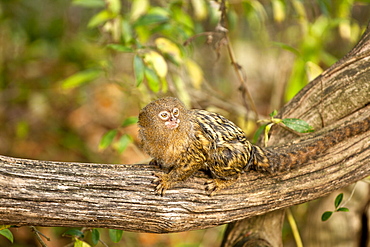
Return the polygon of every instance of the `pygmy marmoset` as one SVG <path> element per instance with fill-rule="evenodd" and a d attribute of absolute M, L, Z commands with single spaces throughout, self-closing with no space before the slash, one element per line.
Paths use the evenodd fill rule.
<path fill-rule="evenodd" d="M 288 150 L 284 149 L 280 151 L 275 149 L 263 148 L 253 145 L 248 141 L 244 132 L 232 122 L 218 114 L 196 109 L 188 110 L 181 101 L 170 96 L 153 101 L 143 108 L 139 115 L 139 136 L 144 151 L 153 158 L 152 163 L 158 163 L 163 169 L 168 169 L 169 173 L 155 173 L 156 193 L 162 195 L 177 182 L 184 180 L 200 169 L 209 170 L 213 179 L 209 182 L 206 188 L 211 194 L 227 186 L 235 181 L 241 173 L 249 170 L 266 171 L 270 173 L 287 170 L 305 162 L 311 157 L 321 153 L 330 146 L 344 138 L 353 135 L 356 131 L 361 132 L 370 125 L 369 120 L 363 126 L 353 126 L 350 130 L 346 129 L 341 132 L 330 134 L 326 138 L 300 148 Z"/>

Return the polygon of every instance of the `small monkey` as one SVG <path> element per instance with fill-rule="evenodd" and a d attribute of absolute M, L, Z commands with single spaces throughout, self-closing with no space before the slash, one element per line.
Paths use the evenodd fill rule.
<path fill-rule="evenodd" d="M 171 188 L 175 183 L 185 180 L 198 170 L 203 169 L 210 171 L 212 179 L 205 188 L 211 195 L 236 181 L 239 175 L 249 170 L 265 171 L 271 173 L 275 173 L 279 171 L 286 171 L 293 167 L 308 161 L 312 157 L 324 152 L 327 148 L 349 136 L 366 131 L 370 125 L 369 118 L 362 126 L 346 126 L 340 130 L 330 133 L 318 141 L 299 148 L 290 147 L 279 151 L 269 148 L 263 148 L 251 144 L 242 130 L 231 121 L 218 114 L 202 110 L 193 109 L 189 110 L 177 98 L 167 97 L 152 101 L 140 111 L 138 124 L 139 128 L 139 137 L 143 148 L 153 159 L 150 163 L 159 165 L 169 171 L 168 173 L 155 173 L 156 178 L 153 182 L 157 184 L 155 193 L 163 196 L 167 189 Z"/>

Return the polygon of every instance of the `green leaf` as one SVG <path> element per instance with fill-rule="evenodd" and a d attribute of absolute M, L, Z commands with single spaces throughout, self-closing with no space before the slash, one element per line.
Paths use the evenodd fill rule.
<path fill-rule="evenodd" d="M 349 212 L 349 209 L 345 207 L 341 207 L 339 208 L 335 211 L 342 212 Z"/>
<path fill-rule="evenodd" d="M 112 142 L 116 135 L 118 131 L 116 130 L 110 130 L 104 134 L 99 144 L 99 149 L 104 149 L 108 147 Z"/>
<path fill-rule="evenodd" d="M 0 235 L 4 236 L 6 238 L 12 243 L 13 243 L 14 239 L 12 232 L 8 229 L 2 229 L 4 230 L 0 230 Z"/>
<path fill-rule="evenodd" d="M 119 140 L 117 144 L 118 144 L 117 147 L 119 153 L 122 153 L 132 141 L 131 135 L 130 137 L 128 134 L 126 134 L 122 136 Z"/>
<path fill-rule="evenodd" d="M 323 70 L 319 65 L 311 61 L 307 61 L 306 64 L 306 71 L 309 82 L 310 81 L 314 79 L 320 75 L 321 73 L 322 75 Z"/>
<path fill-rule="evenodd" d="M 93 28 L 98 26 L 98 25 L 102 24 L 107 21 L 115 17 L 116 16 L 112 13 L 106 10 L 102 10 L 102 11 L 92 17 L 89 22 L 88 25 L 89 28 Z"/>
<path fill-rule="evenodd" d="M 70 229 L 63 233 L 63 236 L 70 236 L 80 238 L 80 237 L 83 238 L 84 236 L 83 232 L 79 231 L 81 230 L 75 229 Z"/>
<path fill-rule="evenodd" d="M 100 234 L 98 230 L 99 229 L 93 228 L 91 234 L 92 232 L 91 239 L 94 246 L 97 245 L 100 239 Z"/>
<path fill-rule="evenodd" d="M 130 117 L 129 117 L 124 120 L 121 126 L 124 127 L 126 127 L 130 125 L 134 124 L 138 122 L 138 117 L 134 116 Z"/>
<path fill-rule="evenodd" d="M 137 55 L 135 55 L 134 60 L 134 65 L 133 63 L 134 68 L 134 72 L 136 81 L 136 86 L 139 86 L 142 82 L 144 78 L 144 74 L 145 68 L 142 58 Z"/>
<path fill-rule="evenodd" d="M 184 8 L 179 7 L 175 7 L 173 8 L 172 9 L 172 18 L 175 19 L 176 22 L 181 25 L 181 23 L 185 27 L 191 29 L 192 31 L 194 27 L 194 23 L 192 17 L 186 13 L 183 9 Z"/>
<path fill-rule="evenodd" d="M 138 18 L 146 13 L 150 5 L 149 0 L 133 0 L 131 7 L 131 14 L 130 19 L 133 21 L 138 19 L 136 18 Z"/>
<path fill-rule="evenodd" d="M 340 193 L 340 195 L 339 193 L 335 199 L 335 203 L 334 201 L 335 208 L 338 208 L 343 199 L 343 193 Z"/>
<path fill-rule="evenodd" d="M 122 37 L 125 44 L 126 44 L 133 40 L 133 38 L 134 40 L 133 35 L 134 37 L 132 29 L 131 24 L 128 20 L 124 19 L 123 18 L 121 22 L 122 30 Z"/>
<path fill-rule="evenodd" d="M 283 1 L 281 0 L 272 0 L 272 7 L 274 19 L 275 21 L 280 23 L 281 22 L 285 20 L 286 16 L 286 7 Z"/>
<path fill-rule="evenodd" d="M 72 4 L 75 5 L 84 7 L 88 8 L 92 8 L 105 7 L 105 2 L 102 0 L 73 0 Z"/>
<path fill-rule="evenodd" d="M 193 85 L 195 89 L 200 90 L 202 84 L 204 80 L 204 76 L 203 71 L 199 65 L 194 61 L 190 59 L 186 59 L 185 61 L 185 65 L 187 69 L 188 73 L 188 76 Z"/>
<path fill-rule="evenodd" d="M 327 221 L 331 216 L 333 212 L 331 211 L 327 211 L 323 213 L 321 219 L 323 221 Z"/>
<path fill-rule="evenodd" d="M 101 75 L 101 70 L 94 69 L 90 69 L 88 70 L 82 71 L 75 74 L 74 74 L 61 82 L 61 87 L 64 89 L 70 89 L 75 88 L 84 84 L 92 81 L 97 78 Z"/>
<path fill-rule="evenodd" d="M 258 139 L 263 132 L 267 124 L 264 124 L 260 126 L 256 131 L 253 137 L 252 142 L 255 143 L 259 140 Z"/>
<path fill-rule="evenodd" d="M 278 46 L 283 49 L 291 52 L 297 56 L 298 58 L 300 55 L 300 54 L 298 50 L 291 46 L 287 44 L 279 42 L 273 42 L 274 45 Z"/>
<path fill-rule="evenodd" d="M 133 52 L 134 50 L 130 47 L 118 44 L 109 44 L 105 47 L 121 52 Z"/>
<path fill-rule="evenodd" d="M 29 133 L 29 128 L 30 130 L 28 122 L 21 120 L 23 121 L 19 121 L 16 126 L 16 137 L 22 139 L 26 138 L 27 137 Z"/>
<path fill-rule="evenodd" d="M 0 231 L 4 229 L 7 229 L 11 227 L 11 225 L 0 225 Z"/>
<path fill-rule="evenodd" d="M 121 9 L 121 4 L 120 0 L 105 0 L 107 3 L 108 8 L 111 12 L 115 14 L 119 14 L 119 13 Z"/>
<path fill-rule="evenodd" d="M 155 71 L 156 75 L 160 77 L 161 79 L 165 77 L 167 74 L 168 70 L 168 66 L 163 56 L 159 53 L 155 51 L 151 50 L 145 54 L 144 60 L 145 64 L 146 64 L 150 65 L 150 69 L 151 68 Z"/>
<path fill-rule="evenodd" d="M 162 23 L 167 21 L 169 19 L 167 16 L 155 14 L 147 14 L 142 16 L 134 23 L 135 28 L 136 27 L 141 26 L 145 26 Z"/>
<path fill-rule="evenodd" d="M 76 238 L 74 245 L 74 247 L 91 247 L 89 244 L 81 240 L 77 239 Z"/>
<path fill-rule="evenodd" d="M 238 15 L 236 11 L 232 9 L 228 9 L 227 13 L 227 20 L 228 25 L 227 25 L 229 30 L 233 30 L 237 29 L 238 26 L 240 22 L 239 21 L 239 17 L 242 17 Z"/>
<path fill-rule="evenodd" d="M 110 229 L 109 230 L 109 235 L 111 240 L 115 243 L 117 243 L 121 240 L 123 232 L 122 230 Z"/>
<path fill-rule="evenodd" d="M 271 128 L 274 124 L 275 123 L 269 123 L 271 124 L 267 124 L 265 127 L 264 136 L 264 144 L 266 147 L 269 139 L 268 134 Z"/>
<path fill-rule="evenodd" d="M 278 113 L 277 109 L 276 111 L 275 109 L 273 112 L 268 115 L 271 117 L 275 117 Z"/>
<path fill-rule="evenodd" d="M 283 124 L 284 124 L 288 127 L 298 132 L 303 133 L 312 132 L 314 131 L 313 127 L 308 124 L 308 123 L 303 120 L 295 118 L 285 118 L 287 119 L 282 119 Z"/>
<path fill-rule="evenodd" d="M 156 93 L 157 92 L 159 91 L 160 87 L 160 82 L 159 78 L 155 72 L 155 71 L 147 67 L 145 69 L 145 76 L 148 82 L 148 85 L 151 90 Z"/>
<path fill-rule="evenodd" d="M 308 82 L 307 74 L 306 69 L 306 63 L 307 62 L 302 59 L 296 59 L 293 65 L 292 71 L 286 87 L 285 96 L 284 96 L 286 100 L 289 100 L 295 96 Z"/>
<path fill-rule="evenodd" d="M 208 13 L 207 8 L 207 6 L 206 1 L 201 0 L 191 0 L 192 5 L 194 13 L 194 15 L 196 20 L 202 20 L 206 18 Z M 230 10 L 231 9 L 228 9 L 228 13 Z"/>

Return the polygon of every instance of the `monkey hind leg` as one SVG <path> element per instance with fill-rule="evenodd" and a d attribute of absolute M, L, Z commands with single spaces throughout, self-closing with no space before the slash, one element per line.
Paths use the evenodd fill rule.
<path fill-rule="evenodd" d="M 239 176 L 235 176 L 237 177 L 232 177 L 226 180 L 224 179 L 217 178 L 210 180 L 206 182 L 206 190 L 209 194 L 209 196 L 213 196 L 215 194 L 219 191 L 228 187 L 235 183 L 239 178 Z"/>
<path fill-rule="evenodd" d="M 245 172 L 249 167 L 247 167 L 249 163 L 250 156 L 249 150 L 247 146 L 241 143 L 227 143 L 220 146 L 211 153 L 209 162 L 207 162 L 207 166 L 211 173 L 213 179 L 208 181 L 206 184 L 206 189 L 211 197 L 213 195 L 217 192 L 231 185 L 237 181 L 241 174 Z"/>
<path fill-rule="evenodd" d="M 248 151 L 245 146 L 240 143 L 231 145 L 230 144 L 221 146 L 214 150 L 210 156 L 210 160 L 208 163 L 208 167 L 211 172 L 213 178 L 220 178 L 224 180 L 228 180 L 238 176 L 239 174 L 244 173 L 248 164 L 249 159 L 249 155 Z"/>

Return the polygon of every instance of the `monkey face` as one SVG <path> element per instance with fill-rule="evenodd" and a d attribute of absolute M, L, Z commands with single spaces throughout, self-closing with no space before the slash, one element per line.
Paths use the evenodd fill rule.
<path fill-rule="evenodd" d="M 142 109 L 139 115 L 139 119 L 138 124 L 140 128 L 141 137 L 148 138 L 152 135 L 156 138 L 159 136 L 163 136 L 163 138 L 168 138 L 167 134 L 178 132 L 182 129 L 190 128 L 189 125 L 189 119 L 190 115 L 188 111 L 182 102 L 175 98 L 170 97 L 166 97 L 153 101 L 146 106 Z"/>
<path fill-rule="evenodd" d="M 178 127 L 180 122 L 179 116 L 180 114 L 180 112 L 178 108 L 173 108 L 172 110 L 166 111 L 161 111 L 158 115 L 159 118 L 163 121 L 164 121 L 165 126 L 170 129 L 174 129 Z"/>

